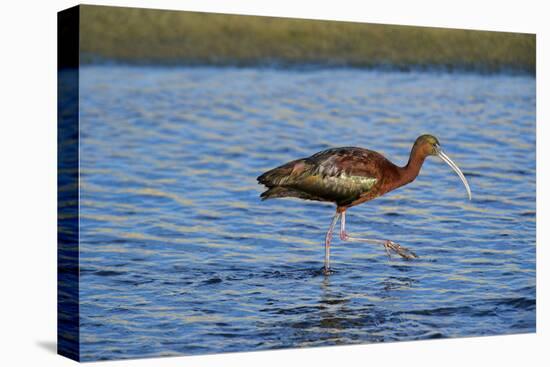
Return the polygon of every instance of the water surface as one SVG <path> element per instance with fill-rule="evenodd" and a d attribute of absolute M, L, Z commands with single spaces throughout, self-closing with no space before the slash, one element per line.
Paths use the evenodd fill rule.
<path fill-rule="evenodd" d="M 535 332 L 535 79 L 528 76 L 369 71 L 356 69 L 292 70 L 243 68 L 185 68 L 90 66 L 81 68 L 80 156 L 81 174 L 80 333 L 82 360 L 260 350 L 266 349 Z M 260 202 L 256 177 L 269 168 L 334 146 L 361 146 L 381 152 L 397 164 L 405 165 L 413 140 L 422 133 L 433 133 L 469 179 L 474 198 L 470 203 L 457 176 L 442 161 L 429 157 L 415 182 L 348 212 L 349 233 L 393 240 L 413 250 L 421 257 L 414 261 L 387 258 L 381 246 L 334 241 L 331 260 L 336 273 L 327 278 L 321 275 L 324 236 L 335 208 L 330 204 L 289 199 Z"/>

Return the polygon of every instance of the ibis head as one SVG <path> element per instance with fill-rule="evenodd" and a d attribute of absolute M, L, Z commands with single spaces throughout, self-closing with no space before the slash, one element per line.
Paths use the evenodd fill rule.
<path fill-rule="evenodd" d="M 426 134 L 418 137 L 415 142 L 413 146 L 413 152 L 419 155 L 424 157 L 429 156 L 436 156 L 446 163 L 454 170 L 461 180 L 464 185 L 467 192 L 468 197 L 471 201 L 471 191 L 467 180 L 464 175 L 460 169 L 442 149 L 438 139 L 432 135 Z"/>

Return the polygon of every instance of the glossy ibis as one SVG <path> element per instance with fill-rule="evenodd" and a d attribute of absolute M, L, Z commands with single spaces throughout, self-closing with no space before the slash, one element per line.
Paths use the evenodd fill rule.
<path fill-rule="evenodd" d="M 340 236 L 341 240 L 373 243 L 383 245 L 389 257 L 393 252 L 405 258 L 410 259 L 417 257 L 413 252 L 390 240 L 369 239 L 350 236 L 346 231 L 345 213 L 348 208 L 366 202 L 409 183 L 415 180 L 426 157 L 437 156 L 445 162 L 458 174 L 466 189 L 469 199 L 471 199 L 471 192 L 467 181 L 458 167 L 441 149 L 438 139 L 431 135 L 423 135 L 417 138 L 412 148 L 408 162 L 404 167 L 397 166 L 377 152 L 362 148 L 352 147 L 333 148 L 319 152 L 309 157 L 292 161 L 264 173 L 256 179 L 269 189 L 261 194 L 262 200 L 287 197 L 330 202 L 336 203 L 337 208 L 325 238 L 325 256 L 323 273 L 330 274 L 330 244 L 335 226 L 341 217 Z"/>

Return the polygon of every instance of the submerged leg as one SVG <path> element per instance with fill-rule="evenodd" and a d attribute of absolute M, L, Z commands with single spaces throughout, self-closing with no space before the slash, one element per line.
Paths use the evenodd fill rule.
<path fill-rule="evenodd" d="M 384 240 L 363 238 L 353 237 L 347 234 L 345 227 L 345 219 L 346 211 L 341 212 L 341 216 L 340 238 L 345 241 L 358 242 L 362 242 L 378 244 L 382 244 L 384 247 L 389 258 L 391 258 L 391 253 L 392 251 L 397 254 L 404 258 L 409 259 L 417 258 L 418 256 L 412 251 L 390 240 Z"/>
<path fill-rule="evenodd" d="M 331 222 L 328 232 L 326 233 L 325 242 L 325 256 L 323 272 L 326 276 L 330 274 L 330 243 L 332 239 L 333 233 L 334 228 L 341 214 L 337 212 L 334 216 Z"/>

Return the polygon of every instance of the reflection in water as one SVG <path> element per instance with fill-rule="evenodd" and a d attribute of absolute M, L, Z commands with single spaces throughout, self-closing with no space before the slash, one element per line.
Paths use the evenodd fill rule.
<path fill-rule="evenodd" d="M 349 300 L 347 300 L 345 296 L 336 291 L 330 287 L 330 278 L 325 276 L 323 281 L 321 283 L 321 298 L 319 303 L 320 315 L 320 320 L 319 327 L 329 333 L 337 333 L 348 328 L 342 322 L 348 320 L 346 316 L 350 314 L 350 310 L 346 306 Z"/>
<path fill-rule="evenodd" d="M 245 68 L 162 68 L 107 66 L 81 69 L 81 187 L 80 305 L 82 354 L 84 360 L 180 354 L 190 354 L 463 336 L 531 332 L 535 330 L 535 79 L 527 76 L 390 72 L 341 69 L 300 71 Z M 334 208 L 329 204 L 289 200 L 259 201 L 260 187 L 254 179 L 262 172 L 281 163 L 333 146 L 362 146 L 377 150 L 398 164 L 405 164 L 413 140 L 422 133 L 434 134 L 464 172 L 472 187 L 473 201 L 465 201 L 463 187 L 446 165 L 429 157 L 415 183 L 348 211 L 348 226 L 357 235 L 392 239 L 415 251 L 421 257 L 416 261 L 388 260 L 382 248 L 367 244 L 334 243 L 331 250 L 335 274 L 326 279 L 322 274 L 323 237 Z"/>

